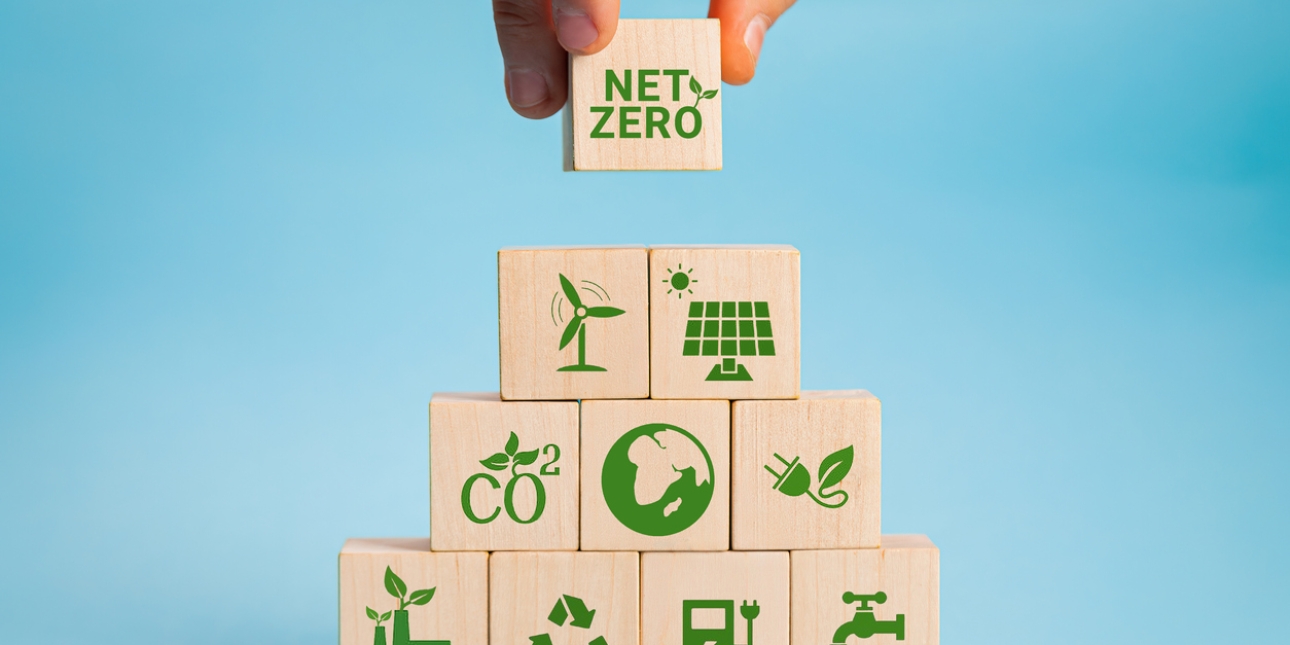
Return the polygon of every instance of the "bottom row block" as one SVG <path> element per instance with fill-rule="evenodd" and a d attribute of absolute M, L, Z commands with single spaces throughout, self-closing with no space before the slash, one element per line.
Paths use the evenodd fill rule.
<path fill-rule="evenodd" d="M 616 552 L 429 552 L 429 539 L 350 539 L 340 553 L 340 645 L 639 645 L 852 645 L 901 641 L 919 645 L 939 644 L 939 551 L 926 536 L 883 536 L 881 549 L 821 551 Z"/>

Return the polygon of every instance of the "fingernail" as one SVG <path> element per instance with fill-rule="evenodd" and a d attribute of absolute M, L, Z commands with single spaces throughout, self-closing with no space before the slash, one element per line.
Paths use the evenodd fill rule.
<path fill-rule="evenodd" d="M 541 74 L 529 69 L 512 69 L 507 71 L 507 80 L 511 102 L 515 107 L 524 108 L 540 104 L 548 98 L 549 94 L 545 78 Z"/>
<path fill-rule="evenodd" d="M 558 40 L 565 49 L 582 49 L 592 44 L 598 37 L 598 31 L 589 17 L 584 13 L 574 10 L 559 9 L 555 11 L 555 18 Z"/>
<path fill-rule="evenodd" d="M 771 24 L 770 18 L 765 13 L 758 13 L 750 22 L 745 32 L 744 39 L 746 46 L 751 53 L 755 62 L 759 57 L 765 35 Z"/>

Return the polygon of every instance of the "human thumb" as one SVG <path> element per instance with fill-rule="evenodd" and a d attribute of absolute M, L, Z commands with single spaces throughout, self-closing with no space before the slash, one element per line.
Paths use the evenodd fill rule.
<path fill-rule="evenodd" d="M 753 78 L 766 33 L 783 12 L 793 4 L 795 0 L 711 0 L 709 18 L 718 18 L 721 23 L 722 78 L 724 82 L 736 85 L 745 84 Z"/>

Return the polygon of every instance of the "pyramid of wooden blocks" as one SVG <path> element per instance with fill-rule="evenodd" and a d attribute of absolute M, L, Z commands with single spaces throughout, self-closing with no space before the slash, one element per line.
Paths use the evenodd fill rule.
<path fill-rule="evenodd" d="M 570 99 L 564 110 L 564 170 L 719 170 L 722 166 L 721 133 L 721 55 L 719 22 L 714 19 L 698 20 L 620 20 L 612 43 L 596 54 L 570 56 Z"/>
<path fill-rule="evenodd" d="M 340 643 L 350 645 L 844 645 L 939 642 L 939 551 L 925 535 L 881 535 L 881 403 L 866 390 L 808 391 L 800 390 L 800 255 L 790 246 L 605 246 L 503 249 L 498 255 L 500 392 L 433 394 L 429 406 L 430 538 L 348 540 L 340 553 Z M 644 61 L 649 43 L 688 25 L 650 27 L 658 21 L 625 21 L 612 47 L 630 47 L 620 69 L 687 64 Z M 655 88 L 632 84 L 636 97 Z"/>

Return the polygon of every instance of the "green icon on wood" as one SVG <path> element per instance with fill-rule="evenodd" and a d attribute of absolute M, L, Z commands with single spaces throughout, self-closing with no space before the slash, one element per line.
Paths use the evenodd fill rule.
<path fill-rule="evenodd" d="M 670 268 L 667 269 L 669 276 L 661 281 L 669 286 L 667 294 L 676 293 L 678 299 L 682 298 L 684 294 L 693 294 L 690 286 L 699 282 L 691 276 L 693 268 L 687 270 L 683 268 L 682 264 L 678 263 L 678 266 L 675 272 Z"/>
<path fill-rule="evenodd" d="M 589 629 L 594 619 L 596 611 L 588 608 L 582 599 L 565 593 L 556 602 L 548 616 L 548 620 L 558 626 L 564 626 L 567 620 L 570 627 Z M 549 632 L 529 637 L 532 645 L 552 645 L 552 640 Z M 602 636 L 598 636 L 588 645 L 607 645 L 607 641 Z"/>
<path fill-rule="evenodd" d="M 597 306 L 589 307 L 584 304 L 576 288 L 563 274 L 559 274 L 561 290 L 556 292 L 552 299 L 552 321 L 558 326 L 563 323 L 563 302 L 560 298 L 561 293 L 573 309 L 573 314 L 564 329 L 558 349 L 563 350 L 576 336 L 578 340 L 578 363 L 558 368 L 559 372 L 605 372 L 606 368 L 586 363 L 585 352 L 586 318 L 611 318 L 624 314 L 625 310 L 608 306 Z M 593 285 L 582 288 L 603 301 L 609 301 L 609 295 L 600 285 L 584 280 L 583 284 Z"/>
<path fill-rule="evenodd" d="M 852 446 L 848 446 L 829 455 L 822 461 L 818 471 L 819 485 L 816 492 L 811 490 L 811 476 L 805 467 L 800 462 L 800 458 L 796 457 L 790 462 L 777 453 L 773 455 L 784 467 L 783 472 L 777 472 L 769 465 L 764 465 L 765 469 L 777 478 L 773 488 L 790 497 L 795 497 L 806 494 L 819 505 L 830 509 L 839 508 L 847 503 L 849 496 L 845 491 L 837 490 L 826 492 L 825 489 L 839 484 L 849 472 L 853 464 L 854 450 Z"/>
<path fill-rule="evenodd" d="M 482 518 L 474 512 L 471 503 L 471 494 L 476 482 L 485 481 L 494 491 L 502 487 L 499 481 L 487 472 L 476 473 L 465 480 L 461 493 L 461 503 L 463 511 L 469 520 L 478 524 L 486 524 L 496 520 L 503 508 L 512 520 L 521 524 L 529 524 L 539 519 L 544 511 L 546 500 L 545 487 L 539 476 L 560 476 L 560 468 L 555 465 L 560 457 L 560 448 L 554 444 L 547 444 L 540 451 L 548 459 L 536 474 L 531 472 L 519 473 L 518 468 L 535 464 L 539 457 L 539 449 L 519 451 L 519 437 L 512 431 L 502 451 L 480 461 L 485 468 L 494 471 L 510 471 L 510 477 L 504 489 L 503 506 L 494 508 L 490 515 Z M 521 518 L 516 509 L 514 501 L 516 487 L 523 480 L 528 480 L 534 491 L 535 505 L 530 517 Z"/>
<path fill-rule="evenodd" d="M 894 635 L 897 641 L 905 640 L 905 614 L 897 614 L 896 619 L 891 621 L 880 621 L 875 618 L 873 607 L 869 606 L 870 602 L 881 604 L 887 600 L 887 595 L 880 591 L 872 595 L 861 595 L 845 591 L 842 596 L 843 603 L 860 603 L 852 619 L 842 625 L 836 630 L 832 641 L 833 645 L 845 645 L 847 638 L 853 635 L 862 639 L 866 639 L 878 634 Z"/>
<path fill-rule="evenodd" d="M 735 625 L 733 600 L 684 600 L 682 604 L 682 645 L 736 645 L 734 638 Z M 753 621 L 759 616 L 760 608 L 755 599 L 750 606 L 745 599 L 740 608 L 740 615 L 746 620 L 746 642 L 739 645 L 754 645 L 753 636 Z M 712 624 L 702 618 L 696 620 L 694 615 L 696 610 L 706 612 L 714 609 L 721 614 L 719 627 L 695 627 L 694 623 Z"/>
<path fill-rule="evenodd" d="M 623 525 L 638 533 L 651 536 L 673 535 L 691 526 L 704 514 L 712 499 L 714 488 L 714 473 L 711 459 L 701 442 L 686 430 L 669 424 L 655 423 L 640 426 L 624 434 L 613 445 L 607 455 L 602 470 L 602 490 L 608 508 Z"/>
<path fill-rule="evenodd" d="M 694 301 L 690 303 L 682 352 L 683 356 L 704 356 L 719 357 L 719 362 L 711 369 L 705 381 L 753 381 L 752 377 L 744 365 L 737 362 L 736 357 L 759 356 L 770 357 L 776 355 L 772 331 L 768 301 Z"/>
<path fill-rule="evenodd" d="M 387 566 L 384 576 L 384 586 L 388 593 L 399 601 L 397 610 L 380 614 L 369 607 L 365 607 L 367 617 L 376 622 L 373 645 L 387 645 L 385 627 L 381 624 L 393 615 L 394 623 L 393 645 L 450 645 L 450 640 L 411 640 L 409 631 L 407 607 L 414 605 L 421 606 L 428 604 L 434 596 L 436 588 L 416 590 L 409 593 L 406 583 Z"/>

